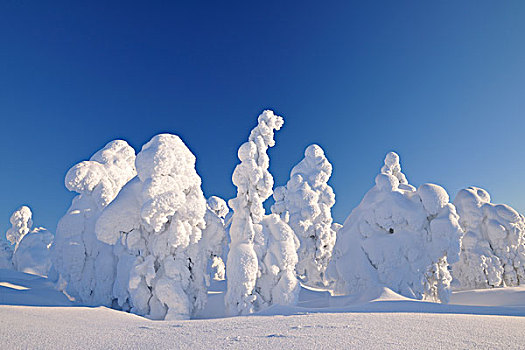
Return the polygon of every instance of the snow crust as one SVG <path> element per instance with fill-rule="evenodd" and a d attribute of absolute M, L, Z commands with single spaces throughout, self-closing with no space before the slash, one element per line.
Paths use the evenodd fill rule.
<path fill-rule="evenodd" d="M 327 272 L 333 281 L 333 286 L 335 294 L 359 294 L 377 286 L 385 286 L 402 295 L 412 298 L 447 302 L 450 294 L 450 283 L 452 278 L 448 270 L 448 264 L 456 262 L 459 258 L 460 242 L 462 234 L 455 207 L 449 201 L 448 195 L 444 189 L 434 184 L 423 184 L 417 190 L 409 184 L 401 170 L 398 155 L 392 152 L 387 155 L 380 174 L 376 176 L 375 185 L 348 217 L 338 234 L 333 257 Z"/>
<path fill-rule="evenodd" d="M 284 122 L 282 117 L 275 115 L 272 111 L 266 110 L 258 118 L 258 125 L 251 131 L 248 141 L 241 145 L 238 151 L 239 164 L 235 168 L 232 177 L 233 184 L 237 187 L 237 196 L 228 202 L 233 211 L 232 221 L 229 232 L 231 240 L 227 260 L 227 292 L 225 298 L 226 307 L 230 315 L 247 314 L 275 303 L 294 303 L 296 293 L 297 279 L 292 272 L 297 261 L 296 238 L 286 222 L 277 215 L 266 217 L 263 202 L 272 195 L 273 178 L 268 169 L 269 165 L 268 148 L 275 145 L 274 132 L 279 130 Z M 280 257 L 282 261 L 277 261 L 276 257 Z"/>
<path fill-rule="evenodd" d="M 206 278 L 207 254 L 220 253 L 218 247 L 222 242 L 224 235 L 217 226 L 206 233 L 205 241 L 208 245 L 206 253 L 202 253 L 205 249 L 199 244 L 206 226 L 206 201 L 201 189 L 201 180 L 195 169 L 196 158 L 177 135 L 161 134 L 154 137 L 144 145 L 136 158 L 137 176 L 124 187 L 117 197 L 102 213 L 96 224 L 96 232 L 98 239 L 113 246 L 114 253 L 118 258 L 116 280 L 112 291 L 121 308 L 152 319 L 187 319 L 206 304 Z M 210 209 L 223 214 L 225 209 L 216 197 L 210 201 Z"/>
<path fill-rule="evenodd" d="M 76 300 L 88 305 L 100 305 L 111 306 L 113 302 L 112 290 L 115 277 L 116 258 L 112 251 L 112 247 L 99 241 L 95 234 L 95 224 L 102 211 L 117 195 L 122 187 L 132 178 L 136 175 L 135 164 L 135 150 L 124 141 L 115 139 L 93 155 L 89 161 L 83 161 L 73 166 L 67 173 L 65 179 L 65 186 L 71 191 L 78 193 L 67 212 L 59 221 L 52 249 L 53 267 L 57 274 L 58 287 Z"/>
<path fill-rule="evenodd" d="M 275 203 L 272 207 L 272 212 L 278 214 L 285 220 L 289 219 L 289 224 L 299 239 L 300 245 L 298 252 L 299 260 L 296 267 L 296 271 L 304 283 L 311 285 L 326 285 L 325 272 L 331 257 L 336 238 L 337 226 L 332 227 L 333 223 L 331 209 L 335 202 L 335 195 L 333 190 L 327 183 L 332 173 L 332 167 L 320 146 L 314 144 L 307 147 L 304 153 L 304 158 L 291 170 L 290 179 L 285 186 L 276 188 L 273 195 Z"/>
<path fill-rule="evenodd" d="M 458 281 L 457 289 L 467 289 L 525 285 L 525 218 L 508 205 L 491 203 L 490 195 L 486 190 L 476 187 L 470 187 L 459 191 L 454 201 L 460 216 L 460 224 L 465 232 L 459 261 L 452 266 L 453 275 Z"/>

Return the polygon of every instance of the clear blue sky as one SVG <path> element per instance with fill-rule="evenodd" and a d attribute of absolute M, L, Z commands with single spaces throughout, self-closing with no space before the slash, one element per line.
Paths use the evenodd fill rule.
<path fill-rule="evenodd" d="M 339 1 L 190 2 L 30 1 L 7 0 L 0 3 L 0 138 L 1 142 L 0 201 L 0 229 L 5 232 L 11 212 L 24 203 L 34 210 L 35 223 L 53 230 L 74 196 L 63 185 L 64 174 L 74 164 L 89 157 L 112 139 L 123 138 L 137 149 L 158 132 L 178 133 L 196 155 L 205 194 L 231 198 L 236 193 L 231 181 L 238 146 L 245 141 L 261 110 L 271 108 L 285 118 L 285 126 L 276 136 L 277 145 L 270 151 L 271 169 L 277 185 L 285 184 L 291 167 L 301 159 L 305 147 L 314 142 L 322 146 L 335 169 L 331 183 L 338 197 L 333 216 L 341 223 L 372 185 L 386 152 L 394 150 L 400 154 L 404 171 L 415 186 L 429 181 L 443 185 L 452 196 L 461 188 L 474 184 L 488 189 L 495 202 L 505 202 L 525 212 L 525 1 Z"/>

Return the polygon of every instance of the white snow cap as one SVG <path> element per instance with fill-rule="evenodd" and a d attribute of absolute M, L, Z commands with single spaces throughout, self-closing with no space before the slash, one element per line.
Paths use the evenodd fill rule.
<path fill-rule="evenodd" d="M 433 184 L 423 184 L 417 190 L 406 182 L 406 178 L 401 171 L 398 155 L 392 152 L 387 155 L 381 172 L 376 178 L 376 184 L 365 196 L 357 208 L 353 210 L 338 233 L 332 261 L 327 272 L 333 279 L 336 293 L 350 294 L 362 292 L 381 286 L 385 286 L 403 295 L 414 298 L 436 301 L 448 301 L 451 278 L 447 265 L 459 259 L 460 240 L 462 233 L 454 205 L 450 204 L 445 189 Z"/>
<path fill-rule="evenodd" d="M 68 189 L 78 193 L 67 212 L 59 221 L 54 243 L 52 247 L 52 256 L 54 268 L 58 274 L 58 287 L 64 290 L 78 301 L 90 305 L 102 305 L 111 306 L 113 301 L 112 291 L 115 274 L 116 259 L 111 247 L 97 240 L 95 233 L 95 224 L 101 212 L 117 195 L 122 187 L 136 175 L 135 166 L 135 150 L 124 141 L 116 140 L 110 142 L 92 156 L 89 161 L 83 161 L 73 166 L 66 175 L 65 184 Z"/>
<path fill-rule="evenodd" d="M 143 198 L 143 204 L 141 210 L 141 217 L 148 230 L 159 232 L 164 229 L 169 217 L 173 216 L 187 201 L 187 193 L 194 195 L 191 190 L 200 189 L 201 180 L 195 169 L 196 158 L 178 136 L 169 134 L 160 134 L 144 145 L 136 160 L 137 174 L 144 186 L 142 194 Z M 197 221 L 202 221 L 205 210 L 205 200 L 201 192 L 199 200 L 193 203 L 199 207 L 185 209 L 196 210 L 199 214 Z M 186 237 L 189 241 L 175 243 L 186 245 L 190 244 L 190 240 L 194 242 L 200 239 L 200 230 L 197 237 L 189 231 L 182 235 L 178 234 L 176 239 Z"/>
<path fill-rule="evenodd" d="M 422 184 L 418 189 L 418 194 L 422 202 L 425 209 L 429 214 L 433 215 L 437 215 L 449 202 L 449 196 L 447 192 L 440 186 L 433 184 Z"/>
<path fill-rule="evenodd" d="M 105 209 L 96 224 L 97 237 L 104 242 L 115 246 L 119 261 L 114 292 L 121 307 L 130 309 L 130 311 L 154 319 L 187 319 L 197 310 L 203 307 L 206 300 L 205 278 L 206 272 L 206 259 L 199 245 L 205 225 L 206 201 L 201 189 L 201 180 L 195 169 L 196 158 L 177 135 L 161 134 L 154 137 L 144 145 L 136 158 L 137 177 L 125 186 L 114 201 Z"/>
<path fill-rule="evenodd" d="M 94 154 L 89 161 L 83 161 L 73 166 L 66 175 L 65 184 L 67 189 L 81 194 L 86 193 L 94 197 L 99 205 L 103 207 L 113 200 L 122 186 L 130 180 L 136 174 L 134 164 L 135 156 L 135 152 L 124 140 L 117 140 L 109 142 L 105 147 Z"/>
<path fill-rule="evenodd" d="M 208 210 L 212 211 L 215 215 L 223 219 L 226 218 L 227 214 L 229 213 L 229 209 L 226 203 L 222 198 L 215 196 L 211 196 L 207 201 L 207 206 Z"/>
<path fill-rule="evenodd" d="M 469 187 L 458 192 L 454 202 L 460 216 L 460 223 L 465 232 L 461 254 L 460 261 L 452 266 L 453 275 L 459 282 L 458 289 L 486 288 L 501 286 L 515 286 L 525 283 L 525 218 L 508 205 L 502 204 L 492 204 L 490 196 L 487 191 L 476 187 Z"/>
<path fill-rule="evenodd" d="M 400 160 L 398 154 L 394 152 L 389 152 L 386 156 L 384 161 L 384 165 L 381 169 L 381 173 L 391 175 L 398 180 L 400 184 L 408 184 L 406 177 L 401 171 Z"/>
<path fill-rule="evenodd" d="M 277 216 L 266 220 L 263 202 L 272 194 L 273 178 L 268 169 L 269 165 L 268 148 L 274 146 L 274 131 L 279 130 L 284 122 L 282 117 L 275 115 L 272 111 L 266 110 L 258 118 L 258 124 L 251 132 L 248 141 L 239 147 L 238 156 L 240 161 L 233 173 L 232 180 L 237 189 L 237 196 L 228 203 L 233 210 L 232 223 L 230 229 L 231 240 L 226 269 L 228 289 L 225 298 L 226 308 L 230 315 L 246 314 L 274 303 L 291 302 L 295 300 L 297 282 L 294 275 L 290 276 L 289 263 L 293 264 L 293 257 L 287 257 L 288 263 L 271 262 L 267 259 L 276 254 L 295 255 L 295 241 L 290 238 L 274 239 L 275 230 L 285 230 L 288 225 Z M 294 232 L 288 226 L 287 233 Z M 285 284 L 280 289 L 275 286 Z"/>
<path fill-rule="evenodd" d="M 29 207 L 25 206 L 22 206 L 13 213 L 10 218 L 10 222 L 12 226 L 6 233 L 6 237 L 8 241 L 12 244 L 16 245 L 27 233 L 29 233 L 33 224 L 32 219 L 32 213 Z"/>
<path fill-rule="evenodd" d="M 332 166 L 325 156 L 324 152 L 320 146 L 314 144 L 307 147 L 304 153 L 304 158 L 292 169 L 289 180 L 285 186 L 276 188 L 274 192 L 275 203 L 272 207 L 272 212 L 280 215 L 291 227 L 300 240 L 300 244 L 298 253 L 299 259 L 296 269 L 303 282 L 315 286 L 321 286 L 326 284 L 324 273 L 328 265 L 336 239 L 336 231 L 332 227 L 333 221 L 331 213 L 331 209 L 335 202 L 335 195 L 332 189 L 327 183 L 332 173 Z"/>

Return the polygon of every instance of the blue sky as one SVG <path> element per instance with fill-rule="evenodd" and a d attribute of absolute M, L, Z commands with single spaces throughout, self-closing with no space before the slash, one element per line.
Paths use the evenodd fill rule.
<path fill-rule="evenodd" d="M 525 135 L 525 1 L 460 1 L 278 2 L 139 2 L 3 1 L 0 5 L 0 130 L 2 170 L 0 174 L 0 231 L 5 232 L 11 212 L 24 203 L 33 208 L 35 224 L 53 229 L 74 196 L 63 187 L 64 175 L 73 164 L 86 159 L 112 139 L 125 139 L 137 150 L 154 135 L 161 132 L 178 133 L 196 155 L 205 194 L 231 198 L 236 193 L 231 181 L 238 146 L 245 141 L 261 110 L 271 108 L 285 118 L 285 125 L 276 137 L 276 146 L 270 151 L 271 169 L 277 185 L 285 184 L 291 167 L 301 159 L 305 147 L 314 142 L 322 146 L 335 168 L 331 182 L 337 196 L 333 217 L 341 223 L 371 186 L 386 153 L 392 149 L 400 154 L 403 169 L 412 185 L 433 182 L 444 186 L 452 196 L 461 188 L 472 185 L 487 188 L 495 202 L 505 202 L 525 212 L 525 160 L 523 155 Z"/>

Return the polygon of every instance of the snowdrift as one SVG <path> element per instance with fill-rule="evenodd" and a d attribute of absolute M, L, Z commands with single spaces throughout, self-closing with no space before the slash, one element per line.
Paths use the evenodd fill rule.
<path fill-rule="evenodd" d="M 365 349 L 418 348 L 443 348 L 452 349 L 475 348 L 492 348 L 519 349 L 525 342 L 525 291 L 524 287 L 504 288 L 466 292 L 454 292 L 449 305 L 410 300 L 385 288 L 378 289 L 370 301 L 352 301 L 347 297 L 331 297 L 328 292 L 302 288 L 298 297 L 299 306 L 274 306 L 254 315 L 225 318 L 211 318 L 224 316 L 224 304 L 219 302 L 224 292 L 212 285 L 213 293 L 209 295 L 210 303 L 202 311 L 204 319 L 184 321 L 152 321 L 132 314 L 101 307 L 87 307 L 69 302 L 63 294 L 53 289 L 53 284 L 44 278 L 14 271 L 0 270 L 0 337 L 5 348 L 66 348 L 70 349 L 146 348 L 172 349 L 219 348 L 239 349 L 276 347 L 285 348 L 361 348 Z M 481 306 L 465 305 L 464 300 L 476 301 Z M 217 313 L 218 305 L 222 307 L 222 314 Z M 440 334 L 436 338 L 428 334 Z"/>

